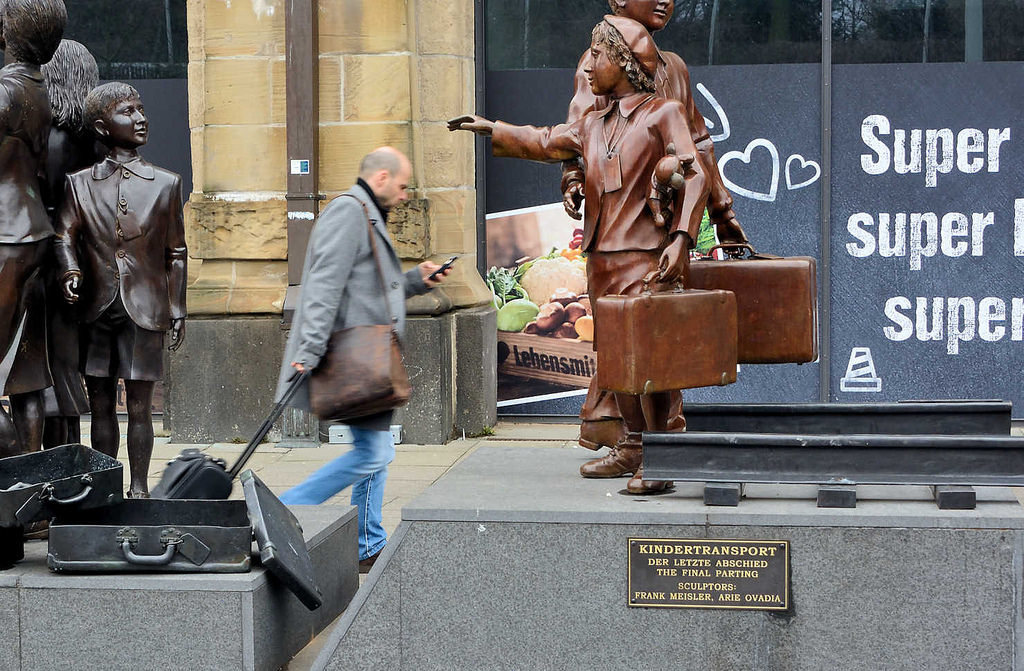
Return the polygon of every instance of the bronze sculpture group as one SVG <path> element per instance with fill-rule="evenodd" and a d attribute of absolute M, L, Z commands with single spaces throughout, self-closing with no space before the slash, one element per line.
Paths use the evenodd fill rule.
<path fill-rule="evenodd" d="M 637 295 L 644 290 L 661 291 L 686 282 L 689 259 L 705 207 L 722 242 L 747 242 L 732 210 L 732 201 L 722 181 L 704 121 L 693 102 L 686 65 L 677 55 L 658 50 L 650 33 L 666 26 L 674 7 L 673 0 L 608 0 L 612 12 L 593 29 L 591 48 L 581 57 L 575 80 L 576 88 L 566 123 L 555 127 L 514 126 L 469 115 L 450 120 L 449 130 L 467 130 L 492 137 L 494 155 L 563 163 L 562 187 L 565 209 L 578 219 L 581 200 L 585 201 L 583 249 L 587 254 L 588 289 L 592 303 L 606 295 Z M 601 390 L 593 379 L 581 413 L 581 445 L 593 449 L 609 446 L 611 451 L 580 466 L 583 477 L 618 477 L 632 474 L 626 490 L 635 494 L 665 490 L 669 483 L 643 479 L 641 432 L 685 430 L 680 390 L 634 395 Z M 596 320 L 596 328 L 611 328 Z"/>
<path fill-rule="evenodd" d="M 184 340 L 186 259 L 180 176 L 146 163 L 137 153 L 148 138 L 148 124 L 140 96 L 132 86 L 115 82 L 99 86 L 95 61 L 82 45 L 61 39 L 67 16 L 63 0 L 4 0 L 0 14 L 6 61 L 0 75 L 0 354 L 14 361 L 3 387 L 10 399 L 11 415 L 0 409 L 0 458 L 80 440 L 79 416 L 88 409 L 92 414 L 92 447 L 116 457 L 120 438 L 116 412 L 117 379 L 124 379 L 128 414 L 128 451 L 131 475 L 129 496 L 148 497 L 147 475 L 153 444 L 151 409 L 154 383 L 162 378 L 164 332 L 170 330 L 172 351 Z"/>

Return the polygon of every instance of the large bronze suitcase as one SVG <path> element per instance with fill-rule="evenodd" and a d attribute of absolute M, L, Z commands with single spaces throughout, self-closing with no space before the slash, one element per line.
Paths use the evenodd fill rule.
<path fill-rule="evenodd" d="M 635 296 L 611 295 L 595 300 L 596 325 L 595 344 L 598 357 L 597 383 L 601 389 L 634 394 L 723 385 L 736 382 L 737 344 L 736 300 L 731 291 L 679 290 L 669 292 L 647 293 Z"/>
<path fill-rule="evenodd" d="M 816 262 L 812 257 L 776 257 L 757 253 L 747 245 L 748 258 L 723 260 L 697 260 L 690 264 L 689 286 L 700 289 L 718 289 L 735 293 L 737 307 L 738 363 L 807 363 L 817 359 L 817 307 Z"/>

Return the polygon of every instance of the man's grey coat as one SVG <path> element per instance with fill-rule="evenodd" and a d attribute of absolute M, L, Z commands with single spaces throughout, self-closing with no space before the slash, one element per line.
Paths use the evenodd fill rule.
<path fill-rule="evenodd" d="M 283 358 L 275 398 L 280 399 L 295 371 L 290 363 L 298 361 L 308 369 L 315 369 L 325 352 L 331 332 L 359 325 L 386 324 L 392 318 L 400 338 L 404 334 L 406 298 L 428 290 L 417 267 L 403 273 L 400 262 L 386 229 L 384 217 L 363 185 L 357 184 L 344 194 L 331 201 L 321 214 L 311 233 L 304 264 L 301 293 Z M 387 293 L 387 303 L 381 293 L 381 282 L 370 245 L 367 217 L 360 203 L 366 206 L 373 229 Z M 289 404 L 310 412 L 308 383 L 303 383 Z M 390 413 L 366 419 L 364 428 L 386 429 L 390 421 Z"/>

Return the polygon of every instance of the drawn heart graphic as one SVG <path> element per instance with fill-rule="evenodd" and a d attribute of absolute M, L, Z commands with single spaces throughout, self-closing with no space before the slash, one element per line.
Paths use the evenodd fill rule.
<path fill-rule="evenodd" d="M 743 152 L 733 151 L 724 154 L 719 161 L 719 169 L 724 183 L 733 193 L 757 200 L 769 202 L 774 202 L 776 198 L 780 175 L 780 160 L 778 150 L 772 142 L 766 139 L 756 139 L 751 141 Z M 733 160 L 738 159 L 747 164 L 751 163 L 753 150 L 758 147 L 766 149 L 770 155 L 772 171 L 770 186 L 768 192 L 758 192 L 738 186 L 726 176 L 726 164 Z"/>
<path fill-rule="evenodd" d="M 731 128 L 729 120 L 725 112 L 716 99 L 702 83 L 698 82 L 696 85 L 697 90 L 701 93 L 711 106 L 717 115 L 721 124 L 722 130 L 720 134 L 711 135 L 711 140 L 715 143 L 723 141 L 729 138 L 731 134 Z M 705 123 L 708 129 L 716 127 L 713 121 L 708 119 L 705 115 Z"/>
<path fill-rule="evenodd" d="M 821 172 L 820 165 L 816 162 L 812 160 L 806 160 L 801 154 L 793 154 L 787 160 L 785 167 L 787 189 L 793 190 L 805 187 L 813 183 L 819 179 Z M 797 160 L 801 161 L 799 169 L 803 170 L 809 167 L 813 168 L 814 172 L 814 176 L 799 183 L 793 183 L 791 165 Z"/>

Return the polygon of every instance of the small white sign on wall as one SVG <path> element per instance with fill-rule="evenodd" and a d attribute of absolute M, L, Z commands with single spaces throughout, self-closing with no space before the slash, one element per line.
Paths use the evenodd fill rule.
<path fill-rule="evenodd" d="M 290 174 L 295 175 L 306 175 L 310 174 L 310 161 L 307 159 L 294 159 L 290 161 Z"/>

